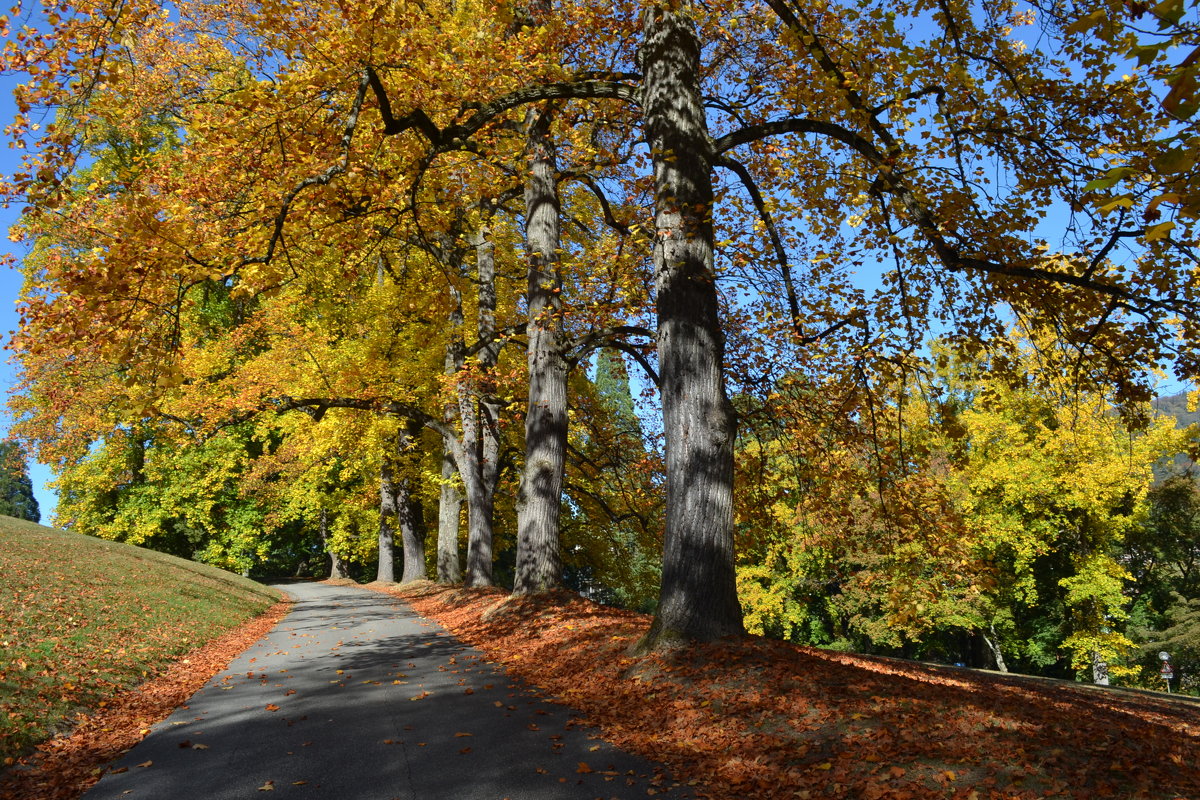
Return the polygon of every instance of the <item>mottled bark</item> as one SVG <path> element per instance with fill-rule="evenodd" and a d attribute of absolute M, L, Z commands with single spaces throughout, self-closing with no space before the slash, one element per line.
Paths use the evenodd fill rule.
<path fill-rule="evenodd" d="M 724 340 L 718 317 L 718 299 L 713 268 L 713 196 L 709 137 L 700 88 L 699 43 L 688 8 L 676 11 L 664 6 L 651 8 L 645 13 L 642 49 L 644 125 L 653 160 L 656 238 L 654 248 L 658 320 L 657 343 L 661 373 L 667 472 L 666 521 L 660 604 L 644 645 L 650 647 L 665 639 L 710 639 L 743 632 L 741 609 L 736 594 L 732 524 L 732 488 L 735 418 L 725 390 L 723 371 Z"/>
<path fill-rule="evenodd" d="M 1096 685 L 1108 686 L 1110 682 L 1109 673 L 1109 665 L 1098 651 L 1092 651 L 1092 665 L 1093 683 Z"/>
<path fill-rule="evenodd" d="M 413 490 L 413 480 L 411 476 L 415 471 L 413 464 L 403 464 L 408 468 L 401 471 L 394 480 L 397 527 L 401 535 L 403 554 L 403 564 L 400 582 L 407 583 L 427 578 L 425 545 L 427 533 L 424 521 L 423 506 Z M 410 452 L 421 429 L 419 424 L 410 421 L 399 433 L 396 440 L 396 456 Z M 411 457 L 404 460 L 411 461 Z"/>
<path fill-rule="evenodd" d="M 562 567 L 559 549 L 559 521 L 567 439 L 567 365 L 562 356 L 560 237 L 560 212 L 553 147 L 550 137 L 548 112 L 531 110 L 528 116 L 529 169 L 525 187 L 526 225 L 525 236 L 528 262 L 527 323 L 528 402 L 526 419 L 525 462 L 518 498 L 517 555 L 514 594 L 527 594 L 555 589 L 561 582 Z"/>
<path fill-rule="evenodd" d="M 453 455 L 452 447 L 444 447 L 442 458 L 437 547 L 437 582 L 446 584 L 457 583 L 462 580 L 462 574 L 458 543 L 463 495 L 454 484 L 458 471 Z"/>
<path fill-rule="evenodd" d="M 492 585 L 494 495 L 498 476 L 499 440 L 499 404 L 489 397 L 494 389 L 488 381 L 498 358 L 500 344 L 495 340 L 495 313 L 496 305 L 494 249 L 486 228 L 481 227 L 475 243 L 479 291 L 478 330 L 480 341 L 491 342 L 480 349 L 478 357 L 480 383 L 474 390 L 460 382 L 459 389 L 459 404 L 463 434 L 463 460 L 459 464 L 466 491 L 468 508 L 468 543 L 465 585 L 475 587 Z"/>
<path fill-rule="evenodd" d="M 395 494 L 393 465 L 390 458 L 385 454 L 380 465 L 380 515 L 378 539 L 378 563 L 376 580 L 382 582 L 395 582 L 394 558 L 394 531 L 392 524 L 395 514 Z"/>
<path fill-rule="evenodd" d="M 454 456 L 456 443 L 447 437 L 443 444 L 437 549 L 437 580 L 441 583 L 458 583 L 463 579 L 459 553 L 459 539 L 460 521 L 463 496 L 454 482 L 459 473 L 458 466 Z M 464 363 L 464 346 L 462 340 L 463 315 L 461 294 L 456 288 L 451 287 L 454 303 L 449 319 L 451 332 L 450 341 L 447 345 L 444 360 L 444 371 L 447 376 L 454 376 L 461 370 Z M 443 420 L 449 428 L 457 417 L 457 403 L 446 403 L 443 412 Z"/>
<path fill-rule="evenodd" d="M 981 633 L 983 639 L 993 657 L 997 670 L 1002 673 L 1008 673 L 1008 669 L 999 645 L 999 638 L 995 630 L 994 626 L 989 626 L 991 636 Z"/>

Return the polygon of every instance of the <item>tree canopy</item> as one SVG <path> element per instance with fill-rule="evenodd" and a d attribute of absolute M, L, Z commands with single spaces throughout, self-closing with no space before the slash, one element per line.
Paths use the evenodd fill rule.
<path fill-rule="evenodd" d="M 1155 6 L 934 2 L 502 3 L 169 3 L 90 0 L 27 10 L 4 54 L 6 68 L 26 74 L 10 134 L 27 159 L 4 186 L 27 210 L 16 234 L 31 243 L 16 348 L 24 381 L 15 402 L 22 435 L 78 489 L 70 504 L 110 527 L 142 488 L 152 486 L 158 529 L 201 530 L 220 517 L 226 531 L 296 524 L 295 550 L 350 557 L 374 550 L 382 578 L 399 527 L 416 576 L 425 564 L 423 531 L 437 526 L 436 575 L 477 585 L 510 581 L 519 593 L 552 590 L 566 574 L 600 576 L 632 603 L 647 595 L 629 576 L 660 577 L 657 617 L 646 645 L 742 632 L 744 587 L 831 557 L 818 546 L 784 547 L 764 530 L 744 540 L 742 492 L 784 521 L 779 498 L 806 492 L 874 543 L 861 589 L 875 608 L 934 608 L 911 597 L 937 577 L 905 582 L 921 559 L 990 563 L 1003 592 L 972 583 L 952 613 L 1003 635 L 999 606 L 1032 598 L 1030 565 L 1074 523 L 1073 570 L 1060 585 L 1076 653 L 1107 653 L 1097 637 L 1121 601 L 1120 569 L 1110 552 L 1146 487 L 1105 476 L 1112 408 L 1143 427 L 1154 374 L 1197 375 L 1200 313 L 1193 246 L 1191 59 L 1170 63 L 1193 35 L 1183 3 Z M 955 419 L 980 442 L 965 452 L 941 431 L 946 402 L 912 395 L 952 363 L 989 372 L 978 401 Z M 613 394 L 613 352 L 648 386 L 648 431 L 629 424 L 629 406 Z M 1046 421 L 1084 409 L 1099 427 L 1092 450 L 1045 437 Z M 1044 499 L 1085 465 L 1099 470 L 1088 497 Z M 1015 326 L 1056 359 L 1036 386 Z M 942 465 L 919 469 L 902 446 L 923 440 Z M 869 498 L 884 483 L 908 497 L 900 509 Z M 984 528 L 999 538 L 970 547 L 954 532 Z M 1014 477 L 989 474 L 991 441 Z M 167 485 L 197 468 L 208 480 L 180 481 L 173 505 Z M 294 518 L 266 508 L 283 497 Z"/>

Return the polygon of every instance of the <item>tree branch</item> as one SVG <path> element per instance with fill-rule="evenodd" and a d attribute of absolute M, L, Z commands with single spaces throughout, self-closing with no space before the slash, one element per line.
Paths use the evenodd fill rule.
<path fill-rule="evenodd" d="M 760 218 L 763 222 L 776 253 L 776 257 L 783 277 L 789 310 L 794 330 L 799 334 L 800 330 L 798 299 L 786 251 L 774 220 L 766 206 L 762 195 L 749 171 L 741 162 L 726 156 L 720 156 L 714 159 L 714 164 L 730 170 L 737 174 L 748 192 Z"/>
<path fill-rule="evenodd" d="M 367 90 L 370 83 L 369 71 L 365 71 L 360 79 L 356 95 L 347 120 L 340 143 L 341 158 L 322 173 L 303 179 L 288 193 L 275 216 L 272 232 L 264 255 L 253 257 L 243 257 L 241 265 L 269 263 L 282 237 L 284 227 L 292 205 L 301 193 L 312 186 L 327 185 L 338 175 L 342 174 L 348 167 L 351 146 Z"/>

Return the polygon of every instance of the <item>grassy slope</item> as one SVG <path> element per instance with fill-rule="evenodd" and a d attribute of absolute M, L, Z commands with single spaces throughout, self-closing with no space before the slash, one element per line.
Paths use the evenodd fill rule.
<path fill-rule="evenodd" d="M 0 766 L 43 739 L 67 728 L 75 710 L 103 707 L 114 694 L 160 671 L 166 663 L 262 612 L 280 598 L 273 590 L 224 571 L 140 548 L 101 540 L 0 516 Z"/>

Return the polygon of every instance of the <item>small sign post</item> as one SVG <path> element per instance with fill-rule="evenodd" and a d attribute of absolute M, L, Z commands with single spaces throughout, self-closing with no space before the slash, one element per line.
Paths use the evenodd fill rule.
<path fill-rule="evenodd" d="M 1166 685 L 1166 689 L 1167 693 L 1171 693 L 1170 682 L 1174 676 L 1173 668 L 1169 661 L 1169 654 L 1162 650 L 1158 655 L 1162 663 L 1160 673 Z"/>

